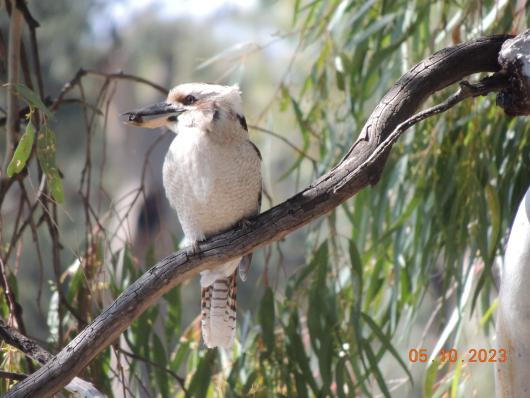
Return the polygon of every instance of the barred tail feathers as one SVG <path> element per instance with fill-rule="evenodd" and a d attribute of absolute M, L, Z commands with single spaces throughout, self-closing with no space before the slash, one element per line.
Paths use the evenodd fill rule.
<path fill-rule="evenodd" d="M 201 321 L 203 339 L 208 348 L 218 347 L 231 348 L 235 337 L 236 325 L 236 320 L 237 270 L 227 277 L 221 277 L 217 279 L 210 285 L 202 288 L 201 293 L 202 323 Z"/>

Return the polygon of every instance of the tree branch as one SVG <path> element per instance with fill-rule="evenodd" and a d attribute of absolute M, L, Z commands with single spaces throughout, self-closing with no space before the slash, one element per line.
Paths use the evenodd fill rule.
<path fill-rule="evenodd" d="M 38 344 L 15 329 L 5 325 L 1 320 L 0 323 L 0 339 L 6 343 L 18 349 L 32 359 L 44 365 L 53 356 L 47 351 L 38 345 Z"/>
<path fill-rule="evenodd" d="M 44 364 L 54 356 L 43 348 L 37 343 L 16 330 L 7 326 L 0 320 L 0 340 L 20 350 L 28 357 L 42 364 Z M 76 377 L 64 387 L 71 392 L 80 394 L 84 397 L 99 398 L 105 396 L 100 392 L 90 383 L 82 379 Z M 9 378 L 15 380 L 24 380 L 28 375 L 16 374 L 9 372 L 0 372 L 0 378 Z"/>
<path fill-rule="evenodd" d="M 27 376 L 28 375 L 17 373 L 2 371 L 0 371 L 0 378 L 5 379 L 7 379 L 19 381 L 24 380 Z"/>
<path fill-rule="evenodd" d="M 54 112 L 64 99 L 67 93 L 71 91 L 76 85 L 80 84 L 81 80 L 84 76 L 93 76 L 104 79 L 109 79 L 126 80 L 147 85 L 167 96 L 168 90 L 161 86 L 151 81 L 134 75 L 126 74 L 122 72 L 112 73 L 105 73 L 93 70 L 80 68 L 72 80 L 66 83 L 61 90 L 59 95 L 50 106 L 50 108 Z"/>
<path fill-rule="evenodd" d="M 415 66 L 394 85 L 377 106 L 361 132 L 360 137 L 354 144 L 346 156 L 337 166 L 299 193 L 284 202 L 253 219 L 251 226 L 239 226 L 212 237 L 200 244 L 200 253 L 188 254 L 183 250 L 168 256 L 149 270 L 130 286 L 105 310 L 58 354 L 36 372 L 15 386 L 5 397 L 46 397 L 52 395 L 83 369 L 99 353 L 108 346 L 144 311 L 158 299 L 176 285 L 197 275 L 201 271 L 211 268 L 270 244 L 330 211 L 367 186 L 376 183 L 379 179 L 392 145 L 408 125 L 407 121 L 430 95 L 472 74 L 480 72 L 495 72 L 500 69 L 497 58 L 501 45 L 510 36 L 497 36 L 476 40 L 439 51 Z M 395 129 L 402 129 L 394 134 Z"/>

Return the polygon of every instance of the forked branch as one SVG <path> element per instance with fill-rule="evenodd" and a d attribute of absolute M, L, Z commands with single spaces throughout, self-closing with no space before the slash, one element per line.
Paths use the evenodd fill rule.
<path fill-rule="evenodd" d="M 505 90 L 512 82 L 499 65 L 498 56 L 502 45 L 510 36 L 496 36 L 472 41 L 439 51 L 413 67 L 389 91 L 377 106 L 345 158 L 333 169 L 294 196 L 253 219 L 250 227 L 237 227 L 212 237 L 200 244 L 200 252 L 194 255 L 179 251 L 160 261 L 130 286 L 104 311 L 58 354 L 36 372 L 18 384 L 8 393 L 6 397 L 46 397 L 56 392 L 90 363 L 94 357 L 113 342 L 137 317 L 170 289 L 206 269 L 211 268 L 270 244 L 332 210 L 364 188 L 375 183 L 379 180 L 391 147 L 406 129 L 423 119 L 444 111 L 467 97 L 484 94 L 501 89 Z M 501 72 L 493 78 L 482 80 L 477 86 L 462 82 L 460 91 L 443 104 L 413 116 L 416 111 L 430 95 L 478 72 Z"/>

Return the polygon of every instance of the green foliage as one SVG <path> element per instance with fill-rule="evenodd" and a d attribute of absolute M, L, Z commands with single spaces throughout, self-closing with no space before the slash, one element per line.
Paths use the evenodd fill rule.
<path fill-rule="evenodd" d="M 7 88 L 12 89 L 30 106 L 30 111 L 27 116 L 28 121 L 26 127 L 25 133 L 20 137 L 17 147 L 9 164 L 7 170 L 7 175 L 10 177 L 21 172 L 26 166 L 32 152 L 35 135 L 33 116 L 37 110 L 39 114 L 38 119 L 42 121 L 40 128 L 37 134 L 37 156 L 39 164 L 47 178 L 47 183 L 53 198 L 59 203 L 64 202 L 64 190 L 60 174 L 55 161 L 56 146 L 55 143 L 55 134 L 48 125 L 48 120 L 52 118 L 53 114 L 34 91 L 22 84 L 18 84 Z"/>
<path fill-rule="evenodd" d="M 509 119 L 496 107 L 494 97 L 466 102 L 438 117 L 424 122 L 405 135 L 392 152 L 381 181 L 371 189 L 363 191 L 328 217 L 329 229 L 318 223 L 310 227 L 311 246 L 320 248 L 309 253 L 310 263 L 285 287 L 286 302 L 276 307 L 275 353 L 269 354 L 270 338 L 264 326 L 263 307 L 271 299 L 265 293 L 259 315 L 267 356 L 271 368 L 292 374 L 290 379 L 278 377 L 267 383 L 301 396 L 330 396 L 373 395 L 374 387 L 385 396 L 394 395 L 387 384 L 389 363 L 399 363 L 398 368 L 409 384 L 401 383 L 401 391 L 411 390 L 414 381 L 406 353 L 395 346 L 413 347 L 419 342 L 406 339 L 416 327 L 414 320 L 421 316 L 428 296 L 433 294 L 446 312 L 453 308 L 453 299 L 460 302 L 468 275 L 478 273 L 471 302 L 461 302 L 491 322 L 492 268 L 499 255 L 516 207 L 530 180 L 530 147 L 525 119 Z M 471 2 L 463 6 L 441 1 L 397 2 L 379 1 L 296 2 L 294 20 L 303 44 L 311 48 L 315 60 L 301 86 L 281 85 L 279 111 L 292 113 L 299 127 L 299 138 L 305 152 L 318 157 L 317 177 L 338 162 L 352 143 L 374 106 L 393 83 L 411 66 L 437 49 L 486 34 L 512 31 L 509 6 L 495 10 L 492 3 Z M 423 389 L 430 395 L 457 390 L 464 369 L 431 365 Z M 282 178 L 303 169 L 306 157 L 300 155 Z M 457 345 L 464 326 L 460 322 L 447 343 Z M 450 378 L 454 371 L 453 383 L 434 384 L 436 378 Z M 450 90 L 435 95 L 433 103 L 444 101 Z M 279 362 L 282 357 L 290 358 L 288 371 Z M 435 324 L 443 328 L 445 320 L 442 315 Z M 447 289 L 454 289 L 454 296 L 446 296 Z"/>
<path fill-rule="evenodd" d="M 53 197 L 57 202 L 62 203 L 64 200 L 64 193 L 61 178 L 55 162 L 55 154 L 56 150 L 55 139 L 55 135 L 51 129 L 47 126 L 43 126 L 37 135 L 37 157 L 40 165 L 47 178 L 48 186 Z"/>
<path fill-rule="evenodd" d="M 49 109 L 42 101 L 38 94 L 23 84 L 19 83 L 12 87 L 21 98 L 31 106 L 31 107 L 40 111 L 49 119 L 53 118 L 53 113 Z"/>
<path fill-rule="evenodd" d="M 207 397 L 210 383 L 204 382 L 212 379 L 213 371 L 213 367 L 216 355 L 216 350 L 208 350 L 201 355 L 196 366 L 195 372 L 189 386 L 189 394 L 194 397 L 203 398 Z"/>
<path fill-rule="evenodd" d="M 30 120 L 27 125 L 25 132 L 21 137 L 12 159 L 9 164 L 7 169 L 7 173 L 8 177 L 12 177 L 15 174 L 17 174 L 24 169 L 29 158 L 32 150 L 34 139 L 35 134 L 35 130 Z"/>
<path fill-rule="evenodd" d="M 272 290 L 269 286 L 265 292 L 261 302 L 260 308 L 258 312 L 258 317 L 259 323 L 261 327 L 261 332 L 263 340 L 265 344 L 266 352 L 267 355 L 273 352 L 274 346 L 274 326 L 275 322 L 274 305 L 274 295 Z"/>
<path fill-rule="evenodd" d="M 530 181 L 528 123 L 525 119 L 509 119 L 495 105 L 494 97 L 469 100 L 411 130 L 394 146 L 379 184 L 365 190 L 304 231 L 307 246 L 290 248 L 306 258 L 283 284 L 267 283 L 253 314 L 245 314 L 243 322 L 238 321 L 240 335 L 232 351 L 206 350 L 201 344 L 199 319 L 185 319 L 185 286 L 174 289 L 133 323 L 121 340 L 123 350 L 108 349 L 92 364 L 89 374 L 99 388 L 110 393 L 113 381 L 121 380 L 130 394 L 166 397 L 314 397 L 471 395 L 463 381 L 469 378 L 469 368 L 444 363 L 414 364 L 408 362 L 408 349 L 424 343 L 432 350 L 451 313 L 459 315 L 459 323 L 451 330 L 446 345 L 459 346 L 467 323 L 476 323 L 485 337 L 493 319 L 495 289 L 491 272 L 500 254 L 518 201 Z M 297 127 L 294 139 L 302 149 L 277 180 L 297 180 L 302 175 L 317 179 L 344 156 L 379 99 L 406 70 L 434 51 L 478 36 L 512 31 L 513 8 L 490 1 L 451 2 L 443 1 L 331 0 L 293 1 L 293 32 L 305 61 L 295 71 L 306 70 L 301 79 L 286 79 L 279 84 L 274 111 L 293 120 Z M 143 259 L 136 258 L 129 246 L 108 250 L 106 238 L 90 230 L 92 248 L 64 275 L 66 300 L 81 317 L 90 321 L 101 309 L 104 292 L 115 298 L 134 281 L 156 260 L 151 249 Z M 28 166 L 34 145 L 40 167 L 47 177 L 49 190 L 58 203 L 65 197 L 55 157 L 55 135 L 47 122 L 53 115 L 31 90 L 19 85 L 15 89 L 32 110 L 7 173 L 14 176 Z M 59 315 L 59 292 L 55 289 L 48 316 L 52 341 L 69 340 L 80 327 L 74 316 Z M 7 371 L 24 371 L 22 360 L 2 346 L 1 357 Z M 110 251 L 109 280 L 99 281 L 96 277 L 106 251 Z M 463 293 L 467 280 L 475 281 L 470 301 Z M 0 311 L 5 319 L 10 311 L 4 297 L 0 295 Z M 439 103 L 450 94 L 450 90 L 436 94 L 430 102 Z M 115 367 L 114 355 L 129 366 L 126 372 Z M 39 112 L 40 128 L 36 128 L 33 112 Z M 64 337 L 59 330 L 73 331 Z M 482 323 L 469 316 L 472 311 Z M 430 330 L 425 326 L 432 315 Z"/>

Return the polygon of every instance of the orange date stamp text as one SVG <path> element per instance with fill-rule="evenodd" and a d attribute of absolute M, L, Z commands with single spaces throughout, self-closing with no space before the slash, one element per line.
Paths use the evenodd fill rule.
<path fill-rule="evenodd" d="M 428 350 L 425 348 L 410 348 L 408 355 L 409 361 L 412 363 L 422 363 L 433 362 L 436 358 L 442 363 L 446 362 L 455 363 L 459 361 L 463 363 L 505 363 L 508 359 L 508 353 L 506 349 L 502 348 L 493 348 L 489 349 L 481 348 L 470 348 L 464 351 L 460 351 L 454 348 L 446 349 L 441 349 L 435 358 L 429 356 Z"/>

